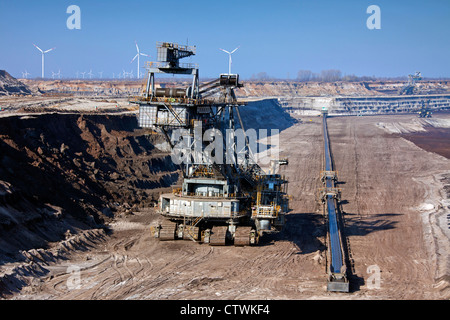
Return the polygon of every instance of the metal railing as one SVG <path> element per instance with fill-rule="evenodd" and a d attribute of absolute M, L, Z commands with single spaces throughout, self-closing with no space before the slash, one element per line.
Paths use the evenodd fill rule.
<path fill-rule="evenodd" d="M 276 218 L 278 215 L 279 210 L 280 212 L 280 206 L 277 206 L 271 205 L 269 206 L 259 206 L 255 207 L 252 211 L 252 215 L 253 217 L 264 218 L 264 217 L 269 218 Z"/>
<path fill-rule="evenodd" d="M 148 61 L 144 64 L 144 68 L 149 69 L 157 68 L 158 69 L 173 68 L 173 66 L 171 66 L 169 62 L 161 61 Z M 178 63 L 177 68 L 186 69 L 198 69 L 198 64 L 194 63 Z"/>
<path fill-rule="evenodd" d="M 159 41 L 155 43 L 157 47 L 166 48 L 174 48 L 183 51 L 189 51 L 194 53 L 195 55 L 196 51 L 196 46 L 181 45 L 176 43 L 164 42 Z"/>

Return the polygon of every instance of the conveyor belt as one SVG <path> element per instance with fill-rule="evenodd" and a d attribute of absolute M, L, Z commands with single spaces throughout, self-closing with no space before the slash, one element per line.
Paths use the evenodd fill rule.
<path fill-rule="evenodd" d="M 326 203 L 327 207 L 328 214 L 329 232 L 331 251 L 331 260 L 330 271 L 333 273 L 340 273 L 343 265 L 343 256 L 339 231 L 339 227 L 336 207 L 335 200 L 332 195 L 327 195 Z M 324 151 L 325 157 L 325 171 L 333 171 L 333 166 L 329 140 L 327 126 L 326 115 L 323 119 Z M 330 177 L 326 177 L 326 188 L 329 189 L 334 187 L 334 180 Z"/>

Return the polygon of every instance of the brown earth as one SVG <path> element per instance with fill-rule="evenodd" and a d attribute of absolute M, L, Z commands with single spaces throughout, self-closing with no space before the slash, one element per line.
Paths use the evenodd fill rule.
<path fill-rule="evenodd" d="M 414 143 L 421 148 L 428 151 L 434 152 L 443 156 L 450 160 L 450 130 L 447 128 L 437 128 L 429 126 L 427 127 L 425 132 L 420 132 L 405 134 L 401 136 Z"/>
<path fill-rule="evenodd" d="M 170 190 L 170 186 L 178 181 L 179 176 L 178 167 L 171 162 L 170 154 L 158 150 L 153 146 L 163 140 L 159 136 L 138 128 L 135 116 L 117 115 L 43 114 L 0 117 L 0 295 L 7 295 L 34 281 L 36 276 L 47 274 L 40 266 L 66 258 L 67 254 L 75 249 L 87 249 L 84 240 L 90 243 L 87 248 L 109 232 L 107 222 L 118 216 L 131 213 L 131 210 L 144 206 L 151 206 L 156 202 L 159 190 Z M 75 242 L 60 247 L 61 242 L 67 240 Z M 98 230 L 103 232 L 90 234 L 88 230 Z M 79 240 L 79 235 L 87 238 Z"/>
<path fill-rule="evenodd" d="M 99 233 L 78 241 L 78 245 L 61 259 L 39 263 L 38 254 L 31 252 L 33 264 L 27 259 L 16 272 L 23 284 L 21 289 L 11 290 L 5 297 L 20 299 L 223 299 L 443 299 L 449 298 L 448 231 L 445 219 L 448 209 L 442 205 L 446 200 L 446 177 L 450 177 L 450 163 L 445 157 L 424 150 L 397 135 L 388 133 L 376 126 L 377 122 L 410 121 L 415 115 L 396 116 L 346 117 L 328 119 L 332 150 L 342 192 L 346 237 L 349 243 L 351 268 L 351 293 L 347 294 L 326 292 L 325 229 L 322 209 L 316 198 L 322 161 L 322 130 L 320 118 L 305 119 L 280 133 L 281 153 L 289 158 L 289 165 L 281 168 L 290 180 L 289 190 L 293 197 L 286 227 L 281 233 L 265 235 L 258 247 L 213 247 L 188 241 L 173 241 L 161 242 L 151 237 L 148 226 L 159 218 L 152 208 L 135 208 L 106 222 L 108 234 Z M 127 136 L 118 128 L 108 128 L 104 120 L 87 118 L 77 115 L 77 130 L 92 129 L 82 135 L 89 144 L 77 147 L 71 144 L 70 150 L 94 154 L 102 151 L 100 137 L 111 154 L 124 147 L 123 143 L 132 133 L 126 129 Z M 381 283 L 379 288 L 371 288 L 369 266 L 379 266 Z M 121 195 L 133 194 L 133 187 L 129 192 L 119 183 L 114 198 L 119 202 Z M 131 169 L 129 179 L 136 175 L 137 159 L 123 168 L 118 173 Z M 40 254 L 50 256 L 55 244 Z M 34 272 L 27 271 L 30 265 L 39 265 Z M 0 266 L 3 270 L 17 264 L 11 263 Z M 62 140 L 56 139 L 55 147 L 61 147 Z M 113 182 L 105 189 L 115 188 Z M 89 159 L 99 165 L 97 158 Z M 131 158 L 142 155 L 142 151 Z"/>
<path fill-rule="evenodd" d="M 381 269 L 381 288 L 377 290 L 360 291 L 365 295 L 390 299 L 438 299 L 449 295 L 448 283 L 441 283 L 443 273 L 448 275 L 450 269 L 442 265 L 448 258 L 448 254 L 440 256 L 435 253 L 438 247 L 448 247 L 449 232 L 447 226 L 438 224 L 434 221 L 435 217 L 443 214 L 442 202 L 447 198 L 441 194 L 444 187 L 440 180 L 440 175 L 448 173 L 450 168 L 450 162 L 437 154 L 425 151 L 405 139 L 381 131 L 375 126 L 375 122 L 406 122 L 414 120 L 414 114 L 395 117 L 388 116 L 345 118 L 330 119 L 330 133 L 335 163 L 338 169 L 343 191 L 346 231 L 350 244 L 351 255 L 354 265 L 354 274 L 367 280 L 369 266 L 376 265 Z"/>

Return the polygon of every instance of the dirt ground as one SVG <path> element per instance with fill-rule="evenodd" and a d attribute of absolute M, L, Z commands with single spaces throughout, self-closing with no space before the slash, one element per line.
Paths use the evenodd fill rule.
<path fill-rule="evenodd" d="M 416 115 L 404 115 L 400 116 L 388 116 L 341 118 L 329 119 L 329 130 L 334 158 L 339 174 L 344 202 L 343 207 L 345 212 L 346 234 L 349 240 L 355 275 L 360 278 L 361 286 L 354 296 L 390 299 L 433 299 L 448 298 L 448 254 L 449 232 L 447 221 L 438 223 L 439 217 L 447 217 L 449 213 L 447 205 L 443 175 L 448 174 L 450 167 L 448 159 L 434 153 L 421 149 L 411 142 L 396 135 L 381 132 L 374 124 L 379 122 L 408 123 L 415 121 Z M 368 289 L 367 280 L 371 275 L 369 266 L 377 266 L 381 272 L 379 289 Z M 447 115 L 440 116 L 448 119 Z"/>
<path fill-rule="evenodd" d="M 438 154 L 426 151 L 398 135 L 383 130 L 376 123 L 410 122 L 416 115 L 329 118 L 328 124 L 332 150 L 342 193 L 342 204 L 345 214 L 345 234 L 349 244 L 352 276 L 350 294 L 326 292 L 325 228 L 322 210 L 316 198 L 322 161 L 322 145 L 321 118 L 306 119 L 280 133 L 281 153 L 289 158 L 289 165 L 281 170 L 290 179 L 289 190 L 293 198 L 285 229 L 280 233 L 263 236 L 258 247 L 213 247 L 188 241 L 159 241 L 151 237 L 148 226 L 159 217 L 152 208 L 138 210 L 116 218 L 109 226 L 111 232 L 87 243 L 82 250 L 74 250 L 68 259 L 42 264 L 45 272 L 9 298 L 18 299 L 218 299 L 222 300 L 269 299 L 444 299 L 450 298 L 449 243 L 450 201 L 446 192 L 450 183 L 450 161 Z M 379 270 L 380 285 L 373 285 L 373 270 Z"/>

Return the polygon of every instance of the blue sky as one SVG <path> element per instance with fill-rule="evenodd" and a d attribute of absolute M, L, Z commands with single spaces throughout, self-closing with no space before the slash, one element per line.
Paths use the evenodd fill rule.
<path fill-rule="evenodd" d="M 231 50 L 240 45 L 233 57 L 232 71 L 240 74 L 244 79 L 261 72 L 280 78 L 295 78 L 299 69 L 304 69 L 319 72 L 326 69 L 339 69 L 344 74 L 350 74 L 386 77 L 406 76 L 418 70 L 425 77 L 450 77 L 450 1 L 446 0 L 396 0 L 359 0 L 349 1 L 327 0 L 262 0 L 218 1 L 214 0 L 166 1 L 130 0 L 124 1 L 100 0 L 0 0 L 0 69 L 4 69 L 19 78 L 26 69 L 34 78 L 41 75 L 41 56 L 31 43 L 35 43 L 44 50 L 57 47 L 46 56 L 45 65 L 46 76 L 51 78 L 51 72 L 60 69 L 63 77 L 75 77 L 76 71 L 103 71 L 103 77 L 111 77 L 124 69 L 136 73 L 136 62 L 129 63 L 136 53 L 134 41 L 138 42 L 142 52 L 149 54 L 150 58 L 141 59 L 141 66 L 144 60 L 156 60 L 156 41 L 166 41 L 197 46 L 197 55 L 182 60 L 199 64 L 201 77 L 213 77 L 228 71 L 228 56 L 218 48 Z M 81 30 L 69 30 L 66 25 L 67 7 L 73 4 L 81 8 Z M 369 30 L 365 24 L 370 15 L 365 12 L 369 5 L 378 5 L 381 10 L 381 30 Z"/>

